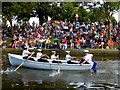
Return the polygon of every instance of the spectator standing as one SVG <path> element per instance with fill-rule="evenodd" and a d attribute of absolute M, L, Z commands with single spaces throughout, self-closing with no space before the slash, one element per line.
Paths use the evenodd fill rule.
<path fill-rule="evenodd" d="M 51 42 L 50 38 L 48 38 L 45 43 L 45 50 L 46 48 L 49 49 L 50 48 L 50 44 Z"/>
<path fill-rule="evenodd" d="M 76 46 L 79 50 L 80 48 L 80 39 L 78 37 L 76 40 Z"/>
<path fill-rule="evenodd" d="M 62 40 L 62 49 L 67 49 L 67 40 L 65 36 Z"/>
<path fill-rule="evenodd" d="M 74 49 L 75 44 L 73 39 L 71 37 L 70 42 L 70 48 L 73 49 Z"/>

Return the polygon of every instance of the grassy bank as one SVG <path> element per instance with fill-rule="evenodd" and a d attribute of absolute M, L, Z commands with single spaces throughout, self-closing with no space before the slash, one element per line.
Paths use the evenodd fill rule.
<path fill-rule="evenodd" d="M 91 51 L 89 52 L 94 54 L 94 56 L 101 56 L 103 57 L 108 56 L 106 57 L 110 56 L 119 57 L 120 55 L 119 54 L 119 50 L 115 49 L 87 49 Z M 64 57 L 66 53 L 64 52 L 67 50 L 71 51 L 71 55 L 74 56 L 78 57 L 81 56 L 82 56 L 82 51 L 85 49 L 68 49 L 64 50 L 54 49 L 43 49 L 43 53 L 50 55 L 52 53 L 50 52 L 54 50 L 57 51 L 57 55 L 58 54 L 63 57 Z M 2 49 L 2 54 L 4 55 L 10 53 L 21 54 L 23 50 L 23 49 L 8 48 L 3 48 L 5 49 Z M 37 52 L 37 49 L 33 49 L 35 50 L 31 50 L 29 51 L 33 51 Z"/>

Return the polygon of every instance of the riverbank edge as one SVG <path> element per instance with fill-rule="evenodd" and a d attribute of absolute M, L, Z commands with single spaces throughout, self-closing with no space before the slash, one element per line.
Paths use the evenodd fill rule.
<path fill-rule="evenodd" d="M 91 51 L 89 52 L 94 54 L 94 56 L 113 56 L 120 57 L 120 53 L 119 55 L 120 51 L 120 50 L 116 49 L 87 49 L 87 50 Z M 56 49 L 42 49 L 43 51 L 43 53 L 50 55 L 51 55 L 51 51 L 55 50 L 57 53 L 57 54 L 65 56 L 66 52 L 64 51 L 69 51 L 67 50 L 71 51 L 71 55 L 76 56 L 82 56 L 82 54 L 83 50 L 86 50 L 84 49 L 68 49 L 64 50 Z M 14 53 L 15 54 L 21 54 L 23 50 L 23 49 L 8 48 L 3 48 L 2 50 L 2 54 Z M 36 53 L 37 51 L 37 49 L 30 49 L 31 52 L 35 51 Z"/>

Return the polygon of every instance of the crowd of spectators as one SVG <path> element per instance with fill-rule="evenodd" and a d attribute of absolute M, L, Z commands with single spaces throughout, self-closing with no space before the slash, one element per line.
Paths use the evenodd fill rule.
<path fill-rule="evenodd" d="M 100 48 L 102 49 L 109 48 L 108 41 L 107 32 L 108 34 L 108 22 L 107 20 L 103 21 L 103 20 L 93 22 L 89 19 L 87 20 L 89 21 L 80 23 L 80 22 L 61 21 L 55 20 L 48 21 L 42 24 L 43 25 L 36 24 L 34 21 L 31 26 L 30 24 L 16 25 L 13 26 L 14 32 L 14 34 L 11 43 L 10 43 L 5 47 L 12 48 L 22 48 L 25 46 L 27 46 L 31 48 L 46 48 L 44 49 L 51 48 L 65 49 L 70 48 L 74 49 L 91 48 Z M 112 41 L 116 44 L 118 43 L 120 31 L 120 23 L 113 23 L 111 29 L 111 33 Z M 2 35 L 3 41 L 11 35 L 11 27 L 3 26 L 2 25 L 2 29 L 3 37 Z M 5 45 L 4 43 L 3 45 Z"/>

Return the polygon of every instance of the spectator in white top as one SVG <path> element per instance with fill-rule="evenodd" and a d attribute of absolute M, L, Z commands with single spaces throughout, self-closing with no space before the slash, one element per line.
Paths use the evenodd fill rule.
<path fill-rule="evenodd" d="M 89 54 L 89 50 L 85 50 L 83 51 L 84 55 L 83 58 L 80 63 L 80 65 L 86 64 L 90 64 L 93 65 L 93 63 L 92 59 L 93 55 L 91 54 Z"/>
<path fill-rule="evenodd" d="M 56 56 L 56 51 L 52 51 L 51 59 L 54 60 L 58 59 L 59 57 L 59 55 Z"/>

